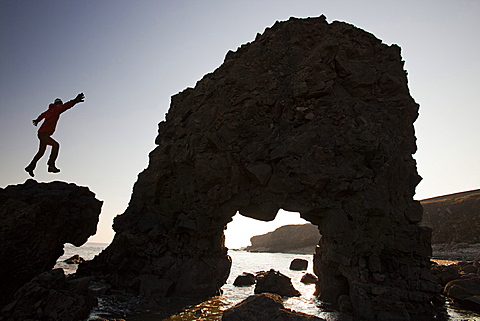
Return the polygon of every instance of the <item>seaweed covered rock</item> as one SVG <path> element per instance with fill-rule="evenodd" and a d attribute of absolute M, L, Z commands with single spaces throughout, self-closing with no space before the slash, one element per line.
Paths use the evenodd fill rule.
<path fill-rule="evenodd" d="M 0 306 L 9 302 L 16 291 L 26 283 L 36 276 L 45 271 L 51 270 L 60 256 L 64 253 L 63 248 L 65 243 L 70 243 L 76 246 L 82 246 L 90 236 L 95 234 L 102 204 L 88 188 L 62 182 L 39 183 L 29 178 L 25 183 L 0 189 L 0 246 Z"/>
<path fill-rule="evenodd" d="M 281 297 L 279 295 L 268 293 L 263 293 L 250 296 L 246 299 L 238 304 L 224 311 L 222 317 L 222 321 L 243 321 L 247 320 L 252 321 L 278 320 L 287 321 L 318 321 L 325 320 L 318 317 L 299 312 L 293 311 L 284 307 Z"/>

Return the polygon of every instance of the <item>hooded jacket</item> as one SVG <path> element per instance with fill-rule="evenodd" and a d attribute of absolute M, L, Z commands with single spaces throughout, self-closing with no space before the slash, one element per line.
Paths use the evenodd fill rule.
<path fill-rule="evenodd" d="M 56 126 L 60 116 L 60 114 L 74 106 L 75 104 L 73 100 L 71 100 L 64 104 L 58 105 L 53 103 L 49 105 L 49 109 L 44 112 L 38 116 L 37 121 L 44 119 L 44 121 L 40 128 L 39 127 L 38 133 L 46 133 L 51 135 L 55 132 Z"/>

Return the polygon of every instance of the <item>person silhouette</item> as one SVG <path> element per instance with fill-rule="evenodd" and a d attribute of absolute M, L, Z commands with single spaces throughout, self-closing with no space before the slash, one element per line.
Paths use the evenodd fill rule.
<path fill-rule="evenodd" d="M 39 147 L 37 152 L 30 163 L 24 170 L 32 177 L 34 177 L 34 172 L 37 162 L 44 154 L 48 145 L 52 146 L 52 148 L 49 159 L 47 163 L 48 167 L 48 172 L 57 173 L 61 171 L 55 165 L 56 160 L 59 152 L 59 143 L 51 137 L 54 132 L 61 113 L 62 113 L 76 105 L 77 103 L 84 102 L 85 96 L 82 92 L 73 99 L 64 104 L 60 98 L 56 98 L 54 102 L 49 105 L 48 110 L 39 115 L 36 120 L 31 121 L 35 127 L 41 120 L 45 120 L 38 131 Z"/>

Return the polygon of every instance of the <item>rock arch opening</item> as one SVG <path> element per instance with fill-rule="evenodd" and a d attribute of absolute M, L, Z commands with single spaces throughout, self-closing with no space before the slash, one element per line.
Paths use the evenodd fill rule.
<path fill-rule="evenodd" d="M 291 225 L 297 225 L 308 224 L 309 222 L 304 219 L 302 219 L 298 213 L 279 210 L 276 216 L 273 220 L 267 221 L 260 220 L 242 215 L 238 212 L 233 216 L 232 221 L 227 224 L 225 231 L 225 244 L 228 249 L 244 249 L 251 250 L 249 247 L 253 245 L 251 242 L 251 238 L 257 236 L 262 236 L 266 234 L 270 234 L 282 226 Z M 275 240 L 275 242 L 280 243 L 291 242 L 295 237 L 294 235 L 291 239 Z M 311 252 L 313 255 L 314 249 L 313 247 Z M 266 248 L 267 252 L 270 248 Z M 260 247 L 261 245 L 255 246 Z M 315 243 L 319 240 L 317 239 Z"/>
<path fill-rule="evenodd" d="M 222 66 L 190 88 L 172 97 L 170 110 L 159 126 L 156 147 L 150 154 L 149 167 L 138 176 L 128 209 L 114 220 L 116 235 L 111 245 L 94 260 L 78 269 L 85 274 L 99 274 L 115 286 L 153 298 L 170 296 L 207 297 L 217 294 L 227 278 L 231 263 L 227 255 L 223 231 L 237 211 L 244 215 L 266 219 L 274 218 L 279 208 L 295 212 L 319 227 L 322 237 L 315 256 L 315 272 L 320 279 L 317 290 L 321 298 L 362 318 L 370 320 L 404 318 L 419 314 L 434 314 L 432 301 L 441 289 L 431 280 L 429 268 L 431 252 L 430 229 L 421 227 L 422 206 L 412 198 L 420 180 L 412 154 L 416 151 L 413 123 L 418 115 L 418 106 L 410 95 L 399 47 L 386 45 L 369 33 L 342 22 L 328 23 L 324 16 L 317 18 L 295 19 L 275 24 L 252 42 L 228 53 Z"/>

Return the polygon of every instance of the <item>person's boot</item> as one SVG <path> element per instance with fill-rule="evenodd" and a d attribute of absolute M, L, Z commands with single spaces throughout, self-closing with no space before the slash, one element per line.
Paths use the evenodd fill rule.
<path fill-rule="evenodd" d="M 48 168 L 48 172 L 53 173 L 59 173 L 60 171 L 61 170 L 55 167 L 57 166 L 53 165 L 49 165 Z"/>
<path fill-rule="evenodd" d="M 25 170 L 31 177 L 34 177 L 34 171 L 35 167 L 31 165 L 30 165 L 26 167 Z"/>

